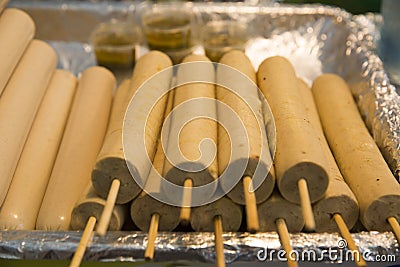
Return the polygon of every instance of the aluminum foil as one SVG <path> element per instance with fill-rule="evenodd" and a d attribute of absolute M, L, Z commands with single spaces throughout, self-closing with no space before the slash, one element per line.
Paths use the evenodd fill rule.
<path fill-rule="evenodd" d="M 355 58 L 360 61 L 362 68 L 361 77 L 368 83 L 364 86 L 353 86 L 353 93 L 357 96 L 359 108 L 374 138 L 386 160 L 399 181 L 400 167 L 400 97 L 395 86 L 391 84 L 388 77 L 381 60 L 377 55 L 377 45 L 380 40 L 379 28 L 381 25 L 382 21 L 380 16 L 368 16 L 356 16 L 352 24 L 351 33 L 348 39 L 350 44 L 348 53 L 350 59 Z"/>
<path fill-rule="evenodd" d="M 400 142 L 399 138 L 400 108 L 400 99 L 395 89 L 389 82 L 381 61 L 375 53 L 377 32 L 375 25 L 368 17 L 360 16 L 354 17 L 340 9 L 322 6 L 253 6 L 241 3 L 236 4 L 212 3 L 195 3 L 194 7 L 205 24 L 208 20 L 223 19 L 237 20 L 247 24 L 253 32 L 253 38 L 245 49 L 255 68 L 268 56 L 277 55 L 284 55 L 293 63 L 299 76 L 310 84 L 321 73 L 331 72 L 339 74 L 350 84 L 364 119 L 391 168 L 398 175 L 400 171 Z M 131 3 L 105 3 L 98 5 L 76 2 L 26 2 L 12 1 L 14 7 L 20 5 L 34 17 L 38 30 L 37 37 L 52 41 L 61 59 L 61 67 L 80 73 L 82 66 L 93 64 L 93 53 L 86 43 L 88 34 L 96 24 L 114 17 L 130 19 L 135 16 L 137 8 Z M 19 259 L 71 259 L 81 236 L 80 232 L 4 231 L 0 231 L 0 258 Z M 215 262 L 214 239 L 213 233 L 159 233 L 156 243 L 155 261 L 188 260 L 192 261 Z M 85 255 L 85 260 L 108 261 L 140 261 L 143 257 L 144 249 L 147 243 L 147 234 L 140 232 L 110 232 L 104 237 L 95 236 Z M 280 243 L 277 233 L 262 233 L 251 235 L 244 233 L 224 233 L 225 256 L 228 262 L 248 261 L 259 264 L 262 260 L 265 249 L 280 249 Z M 343 250 L 340 245 L 341 240 L 339 234 L 299 234 L 290 235 L 294 249 L 299 252 L 314 251 L 320 262 L 333 262 L 338 263 L 344 260 L 343 253 L 333 260 L 322 253 L 329 248 Z M 367 260 L 373 261 L 382 255 L 395 255 L 395 261 L 400 262 L 399 247 L 392 233 L 363 232 L 352 234 L 361 252 L 367 252 Z M 81 23 L 74 31 L 77 19 L 87 18 L 86 23 Z M 60 25 L 61 29 L 57 27 L 49 27 L 49 16 L 53 25 Z M 182 262 L 175 265 L 185 265 L 189 263 Z M 273 260 L 277 260 L 278 255 L 274 254 Z"/>
<path fill-rule="evenodd" d="M 48 259 L 67 260 L 71 258 L 81 237 L 81 232 L 1 231 L 0 238 L 3 242 L 0 246 L 0 257 L 12 259 Z M 215 262 L 215 256 L 214 237 L 213 233 L 159 233 L 156 240 L 155 255 L 155 261 L 190 261 Z M 94 261 L 142 261 L 145 247 L 147 243 L 147 233 L 139 232 L 110 232 L 104 237 L 94 237 L 85 254 L 84 259 Z M 280 256 L 270 251 L 278 251 L 281 245 L 277 233 L 261 233 L 257 234 L 239 233 L 225 233 L 223 236 L 226 262 L 230 263 L 246 261 L 256 262 L 277 261 Z M 343 262 L 346 251 L 342 246 L 342 238 L 337 234 L 300 234 L 291 234 L 291 240 L 294 250 L 301 255 L 305 251 L 310 255 L 315 256 L 315 261 L 323 263 Z M 367 261 L 376 261 L 383 255 L 393 255 L 391 259 L 395 262 L 400 260 L 400 249 L 394 246 L 395 241 L 392 233 L 363 232 L 351 235 L 360 249 L 360 253 L 364 255 Z M 335 260 L 325 252 L 330 249 L 334 252 Z M 272 257 L 265 258 L 265 252 Z M 309 260 L 305 256 L 303 260 Z"/>

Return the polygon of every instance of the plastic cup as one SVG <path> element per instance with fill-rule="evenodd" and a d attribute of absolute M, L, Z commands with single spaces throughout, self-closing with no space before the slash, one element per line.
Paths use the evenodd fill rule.
<path fill-rule="evenodd" d="M 108 22 L 99 24 L 91 34 L 90 41 L 93 47 L 98 65 L 104 66 L 113 69 L 118 69 L 133 68 L 135 61 L 135 46 L 140 42 L 140 34 L 137 26 L 132 23 L 117 21 Z"/>
<path fill-rule="evenodd" d="M 174 63 L 179 63 L 183 57 L 191 53 L 195 44 L 194 37 L 194 14 L 192 10 L 186 7 L 184 3 L 168 3 L 166 4 L 156 4 L 149 6 L 143 10 L 142 23 L 144 35 L 148 46 L 150 50 L 159 50 L 164 52 L 170 56 Z"/>
<path fill-rule="evenodd" d="M 238 22 L 234 21 L 211 21 L 203 28 L 202 33 L 202 40 L 206 55 L 211 61 L 218 62 L 223 55 L 227 52 L 231 50 L 240 50 L 244 51 L 247 43 L 251 36 L 248 28 L 244 25 Z"/>

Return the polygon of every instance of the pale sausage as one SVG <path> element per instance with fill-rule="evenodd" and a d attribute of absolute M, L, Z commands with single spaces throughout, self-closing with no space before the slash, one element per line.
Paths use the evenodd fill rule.
<path fill-rule="evenodd" d="M 101 146 L 105 134 L 111 106 L 112 95 L 115 85 L 115 78 L 113 74 L 105 68 L 96 66 L 89 68 L 83 72 L 78 85 L 77 91 L 62 141 L 38 216 L 36 224 L 36 229 L 47 230 L 67 230 L 70 226 L 71 213 L 83 190 L 90 180 L 90 174 Z"/>
<path fill-rule="evenodd" d="M 265 124 L 262 112 L 262 103 L 259 98 L 256 83 L 256 73 L 252 66 L 250 61 L 242 51 L 234 50 L 225 54 L 221 59 L 219 63 L 229 66 L 237 70 L 237 72 L 233 72 L 231 68 L 223 67 L 218 67 L 217 72 L 217 83 L 228 87 L 228 90 L 221 86 L 217 86 L 217 99 L 231 108 L 235 113 L 238 123 L 237 128 L 242 126 L 248 135 L 243 135 L 238 131 L 226 132 L 220 124 L 218 128 L 218 160 L 220 173 L 222 173 L 229 167 L 236 170 L 241 168 L 233 165 L 243 165 L 243 162 L 247 162 L 247 166 L 244 171 L 243 176 L 248 176 L 252 177 L 254 184 L 259 187 L 255 190 L 256 202 L 260 203 L 266 200 L 272 193 L 275 183 L 275 179 L 272 166 L 272 161 L 265 129 Z M 230 181 L 224 181 L 224 179 L 220 179 L 220 183 L 223 189 L 232 200 L 239 204 L 244 205 L 245 201 L 243 184 L 240 180 L 230 192 Z M 228 118 L 229 114 L 225 114 L 225 108 L 218 108 L 218 117 L 221 121 L 225 115 L 227 121 L 235 121 L 231 118 Z M 237 173 L 233 173 L 226 178 L 232 178 Z M 236 151 L 232 153 L 231 148 Z M 238 74 L 239 70 L 243 75 Z M 235 143 L 231 143 L 233 139 Z"/>
<path fill-rule="evenodd" d="M 294 203 L 299 203 L 300 199 L 298 187 L 298 180 L 303 177 L 307 182 L 309 194 L 311 202 L 315 202 L 321 199 L 324 195 L 328 185 L 329 180 L 326 170 L 327 166 L 324 155 L 316 134 L 310 123 L 307 119 L 304 105 L 299 100 L 301 97 L 298 87 L 298 81 L 293 67 L 288 60 L 282 57 L 276 56 L 264 60 L 260 66 L 258 72 L 258 83 L 270 106 L 275 120 L 276 130 L 276 143 L 275 166 L 278 187 L 283 197 Z"/>
<path fill-rule="evenodd" d="M 358 199 L 360 210 L 360 219 L 364 226 L 369 230 L 388 231 L 391 229 L 389 224 L 386 220 L 392 216 L 400 220 L 400 186 L 394 177 L 373 139 L 370 135 L 360 115 L 349 88 L 344 80 L 339 76 L 332 74 L 323 74 L 313 82 L 312 91 L 326 137 L 345 180 Z"/>
<path fill-rule="evenodd" d="M 0 213 L 0 229 L 15 229 L 34 230 L 37 216 L 55 160 L 62 137 L 75 91 L 76 83 L 76 79 L 74 75 L 67 71 L 61 70 L 56 70 L 53 75 L 46 93 L 43 99 L 33 124 L 19 161 L 10 187 Z"/>
<path fill-rule="evenodd" d="M 0 3 L 0 12 L 2 12 L 5 6 L 8 4 L 9 0 L 1 0 Z"/>
<path fill-rule="evenodd" d="M 326 158 L 328 165 L 329 184 L 324 198 L 314 204 L 313 209 L 316 225 L 316 231 L 321 232 L 337 232 L 338 230 L 337 226 L 332 216 L 336 213 L 341 215 L 347 226 L 350 230 L 354 226 L 358 219 L 359 215 L 359 210 L 358 203 L 353 193 L 345 182 L 333 156 L 325 137 L 320 121 L 311 90 L 304 81 L 299 80 L 299 86 L 302 97 L 302 100 L 306 108 L 307 117 L 317 134 Z"/>
<path fill-rule="evenodd" d="M 180 207 L 170 205 L 155 198 L 158 194 L 162 194 L 161 189 L 161 183 L 160 178 L 162 177 L 162 173 L 165 160 L 165 156 L 161 140 L 159 139 L 156 154 L 153 161 L 153 167 L 148 176 L 144 190 L 137 198 L 132 201 L 131 208 L 131 217 L 136 226 L 143 231 L 148 231 L 152 215 L 155 213 L 159 214 L 159 222 L 158 229 L 161 231 L 172 231 L 177 227 L 180 221 Z M 168 101 L 164 118 L 168 115 L 171 110 L 173 105 L 174 91 L 171 91 L 168 97 Z"/>
<path fill-rule="evenodd" d="M 90 216 L 94 216 L 98 220 L 99 220 L 103 211 L 106 201 L 98 196 L 95 191 L 90 181 L 86 188 L 82 193 L 82 197 L 77 203 L 72 212 L 71 219 L 71 230 L 83 230 L 85 227 Z M 127 207 L 123 205 L 116 205 L 113 209 L 108 229 L 108 231 L 114 231 L 121 230 L 127 216 Z"/>
<path fill-rule="evenodd" d="M 0 56 L 1 60 L 0 69 L 0 97 L 11 75 L 18 63 L 27 47 L 34 36 L 35 32 L 35 25 L 30 16 L 23 11 L 13 8 L 8 8 L 0 15 Z M 3 8 L 7 1 L 0 1 L 0 9 Z"/>
<path fill-rule="evenodd" d="M 71 228 L 75 230 L 82 230 L 84 229 L 89 218 L 92 216 L 99 220 L 103 211 L 106 201 L 98 196 L 95 191 L 91 182 L 89 182 L 88 186 L 82 193 L 81 197 L 72 212 L 71 219 Z M 115 129 L 113 125 L 119 121 L 121 121 L 126 107 L 122 105 L 124 103 L 128 93 L 130 84 L 130 80 L 126 78 L 118 87 L 113 98 L 108 127 L 105 139 L 109 133 L 110 129 Z M 113 209 L 111 216 L 109 227 L 108 230 L 120 230 L 125 220 L 127 210 L 125 206 L 120 205 L 116 205 Z"/>
<path fill-rule="evenodd" d="M 214 232 L 214 218 L 217 216 L 221 216 L 222 220 L 222 227 L 224 231 L 228 231 L 235 232 L 239 230 L 242 220 L 242 207 L 226 197 L 223 197 L 213 202 L 202 206 L 192 208 L 192 214 L 190 220 L 191 225 L 194 230 L 198 232 Z"/>
<path fill-rule="evenodd" d="M 25 143 L 34 119 L 43 97 L 56 65 L 56 53 L 49 45 L 42 41 L 34 40 L 30 44 L 9 81 L 0 99 L 0 179 L 0 205 L 3 203 Z"/>
<path fill-rule="evenodd" d="M 284 219 L 286 223 L 289 232 L 300 232 L 304 225 L 304 221 L 301 206 L 297 204 L 290 202 L 283 198 L 277 189 L 270 197 L 267 201 L 257 205 L 258 214 L 260 229 L 260 231 L 277 231 L 276 222 L 277 219 Z"/>
<path fill-rule="evenodd" d="M 174 106 L 175 108 L 187 101 L 194 101 L 189 104 L 185 104 L 178 109 L 174 110 L 171 120 L 171 126 L 170 134 L 168 138 L 167 157 L 164 167 L 164 177 L 171 182 L 177 185 L 182 186 L 187 178 L 191 179 L 194 187 L 202 186 L 212 182 L 218 177 L 218 166 L 216 153 L 217 135 L 217 125 L 216 121 L 197 116 L 207 116 L 212 118 L 216 118 L 216 105 L 205 105 L 202 99 L 215 100 L 215 88 L 214 84 L 199 82 L 201 83 L 190 83 L 182 85 L 175 89 Z M 197 65 L 193 64 L 186 67 L 179 67 L 177 73 L 177 84 L 185 83 L 193 79 L 201 81 L 207 80 L 210 81 L 215 81 L 215 72 L 214 67 L 207 57 L 198 55 L 190 55 L 185 57 L 182 63 L 202 62 Z M 214 194 L 217 183 L 214 187 L 213 184 L 203 197 L 206 198 L 210 197 Z M 162 190 L 169 190 L 164 185 Z"/>
<path fill-rule="evenodd" d="M 114 122 L 110 122 L 108 133 L 101 150 L 97 158 L 95 167 L 92 172 L 92 182 L 96 191 L 101 197 L 106 198 L 113 180 L 118 178 L 121 183 L 116 201 L 120 204 L 129 202 L 140 194 L 141 188 L 131 174 L 126 164 L 130 164 L 130 168 L 134 173 L 136 179 L 141 179 L 144 183 L 150 169 L 150 165 L 142 153 L 136 153 L 129 159 L 125 159 L 123 144 L 123 129 L 124 113 L 120 118 Z M 147 155 L 152 161 L 155 153 L 157 138 L 158 138 L 166 103 L 166 96 L 156 103 L 148 103 L 153 99 L 149 97 L 141 100 L 140 105 L 145 107 L 146 105 L 155 104 L 151 114 L 137 113 L 127 119 L 134 123 L 133 127 L 141 127 L 146 124 L 146 138 L 145 142 L 146 146 Z M 128 100 L 123 105 L 125 109 L 128 105 L 131 98 L 143 84 L 147 80 L 155 74 L 172 66 L 172 63 L 168 56 L 163 53 L 156 51 L 152 51 L 139 59 L 136 63 L 131 82 L 130 88 L 126 98 Z M 162 81 L 156 86 L 159 86 L 142 94 L 157 95 L 169 88 L 172 70 L 161 77 Z M 143 142 L 143 140 L 135 138 L 129 145 L 131 147 L 137 147 L 136 142 Z"/>

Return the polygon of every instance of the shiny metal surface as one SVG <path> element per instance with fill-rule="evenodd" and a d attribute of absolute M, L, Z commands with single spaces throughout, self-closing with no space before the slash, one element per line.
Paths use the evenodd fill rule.
<path fill-rule="evenodd" d="M 318 6 L 252 6 L 241 4 L 216 4 L 198 3 L 193 6 L 204 23 L 210 20 L 223 19 L 230 19 L 246 23 L 255 35 L 245 50 L 256 68 L 267 56 L 280 55 L 286 56 L 294 65 L 299 76 L 310 84 L 321 73 L 333 72 L 342 76 L 350 85 L 366 123 L 392 170 L 398 177 L 400 170 L 400 98 L 394 87 L 390 84 L 381 61 L 375 51 L 376 30 L 374 24 L 365 16 L 352 17 L 349 13 L 337 8 Z M 77 2 L 66 4 L 21 4 L 24 9 L 33 14 L 39 29 L 43 23 L 41 17 L 54 16 L 57 23 L 63 24 L 63 29 L 81 13 L 90 18 L 87 23 L 81 27 L 81 32 L 66 31 L 61 39 L 54 28 L 47 27 L 47 31 L 39 30 L 38 37 L 53 41 L 61 59 L 61 67 L 67 68 L 79 73 L 84 66 L 93 64 L 93 52 L 85 43 L 85 34 L 98 23 L 112 17 L 134 17 L 136 7 L 129 4 L 91 6 Z M 0 258 L 21 259 L 70 259 L 79 241 L 80 232 L 0 231 Z M 214 238 L 212 233 L 172 233 L 159 233 L 156 240 L 156 261 L 173 260 L 191 260 L 209 262 L 214 262 Z M 85 255 L 85 259 L 100 261 L 134 261 L 142 258 L 147 240 L 147 233 L 135 232 L 110 232 L 104 237 L 95 237 Z M 225 256 L 228 262 L 241 261 L 259 262 L 257 255 L 263 248 L 280 249 L 280 242 L 276 233 L 262 233 L 251 235 L 244 233 L 226 233 L 224 237 L 225 241 Z M 362 252 L 368 252 L 371 260 L 378 255 L 395 255 L 398 262 L 400 255 L 399 247 L 392 233 L 362 232 L 353 234 L 356 243 Z M 295 251 L 314 251 L 318 253 L 327 248 L 337 248 L 340 238 L 339 234 L 308 234 L 301 233 L 290 235 Z M 321 262 L 332 262 L 329 258 L 321 256 Z M 334 262 L 339 263 L 344 259 L 339 257 Z M 71 52 L 78 48 L 79 53 Z"/>

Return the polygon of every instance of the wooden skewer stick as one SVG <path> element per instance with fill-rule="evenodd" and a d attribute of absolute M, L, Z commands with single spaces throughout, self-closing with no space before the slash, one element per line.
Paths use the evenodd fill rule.
<path fill-rule="evenodd" d="M 367 266 L 367 265 L 363 258 L 350 233 L 350 232 L 341 215 L 337 213 L 336 212 L 333 216 L 333 217 L 336 223 L 343 238 L 346 240 L 348 248 L 349 249 L 353 251 L 357 251 L 358 258 L 354 259 L 357 266 L 363 267 Z"/>
<path fill-rule="evenodd" d="M 400 246 L 400 227 L 399 223 L 396 218 L 392 216 L 393 217 L 389 217 L 387 220 L 389 223 L 392 229 L 394 234 L 396 237 L 398 243 Z"/>
<path fill-rule="evenodd" d="M 245 206 L 247 222 L 247 228 L 250 233 L 254 233 L 258 231 L 259 229 L 259 222 L 257 208 L 257 204 L 255 195 L 252 184 L 252 180 L 250 176 L 245 176 L 243 179 L 243 184 L 245 200 Z"/>
<path fill-rule="evenodd" d="M 215 216 L 214 219 L 214 225 L 215 243 L 216 259 L 216 263 L 217 267 L 224 267 L 226 266 L 225 261 L 224 250 L 224 246 L 222 234 L 223 234 L 222 223 L 222 217 L 220 216 Z"/>
<path fill-rule="evenodd" d="M 191 209 L 192 190 L 193 184 L 192 179 L 188 178 L 184 181 L 184 189 L 182 199 L 182 206 L 180 216 L 180 220 L 182 224 L 187 225 L 190 223 Z"/>
<path fill-rule="evenodd" d="M 313 213 L 309 194 L 306 179 L 302 178 L 301 177 L 298 181 L 298 186 L 302 211 L 305 222 L 304 230 L 307 232 L 314 232 L 316 227 Z"/>
<path fill-rule="evenodd" d="M 120 182 L 119 179 L 114 179 L 112 182 L 110 190 L 102 213 L 97 227 L 96 232 L 98 235 L 103 236 L 106 234 L 111 218 L 112 214 L 118 194 L 120 186 Z"/>
<path fill-rule="evenodd" d="M 89 218 L 77 248 L 71 262 L 69 266 L 72 267 L 79 267 L 82 260 L 87 247 L 91 239 L 92 239 L 94 228 L 96 224 L 96 217 L 93 216 L 89 217 Z"/>
<path fill-rule="evenodd" d="M 298 264 L 296 260 L 291 258 L 291 252 L 293 251 L 293 247 L 290 243 L 290 238 L 286 223 L 284 219 L 280 218 L 278 218 L 275 223 L 277 228 L 278 234 L 283 248 L 286 253 L 287 263 L 289 267 L 298 267 Z"/>
<path fill-rule="evenodd" d="M 146 260 L 153 260 L 154 256 L 155 248 L 155 240 L 157 236 L 159 221 L 160 217 L 158 213 L 154 213 L 153 215 L 152 213 L 151 221 L 148 234 L 148 241 L 144 256 Z"/>

